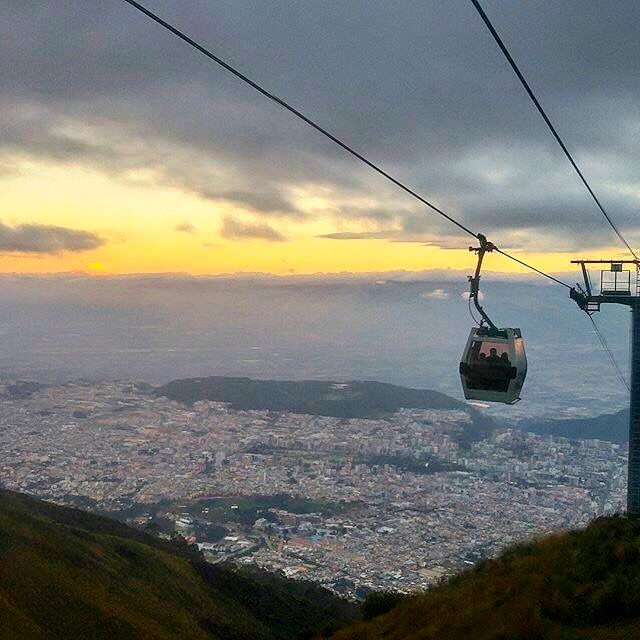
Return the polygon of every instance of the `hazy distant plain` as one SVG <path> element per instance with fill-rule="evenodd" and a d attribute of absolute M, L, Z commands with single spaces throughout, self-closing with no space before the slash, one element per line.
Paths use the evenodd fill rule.
<path fill-rule="evenodd" d="M 463 294 L 467 283 L 455 273 L 443 279 L 400 281 L 311 278 L 303 281 L 262 278 L 192 278 L 184 276 L 142 276 L 92 278 L 80 275 L 43 277 L 2 276 L 0 289 L 1 375 L 43 381 L 61 381 L 84 377 L 95 379 L 132 378 L 158 384 L 179 377 L 221 375 L 289 379 L 366 379 L 439 390 L 461 399 L 457 370 L 460 353 L 472 323 Z M 558 287 L 526 281 L 491 281 L 487 278 L 485 304 L 502 326 L 521 326 L 526 342 L 530 368 L 522 402 L 512 408 L 499 407 L 501 416 L 599 414 L 623 407 L 627 397 L 586 318 Z M 611 308 L 597 318 L 626 375 L 628 355 L 628 311 Z"/>

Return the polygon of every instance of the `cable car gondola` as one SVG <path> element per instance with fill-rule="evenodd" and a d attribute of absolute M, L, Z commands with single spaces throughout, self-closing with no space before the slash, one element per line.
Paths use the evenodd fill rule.
<path fill-rule="evenodd" d="M 471 330 L 460 364 L 461 380 L 465 398 L 511 404 L 518 401 L 526 374 L 527 366 L 524 343 L 518 328 L 492 329 L 488 327 L 478 327 Z"/>
<path fill-rule="evenodd" d="M 521 331 L 517 328 L 498 328 L 490 319 L 478 301 L 480 274 L 484 253 L 492 250 L 496 247 L 479 233 L 480 247 L 469 249 L 478 253 L 478 262 L 475 275 L 468 278 L 471 285 L 470 297 L 482 317 L 479 327 L 472 328 L 462 356 L 459 368 L 464 395 L 466 399 L 471 399 L 512 404 L 520 400 L 520 393 L 526 376 L 527 362 Z"/>

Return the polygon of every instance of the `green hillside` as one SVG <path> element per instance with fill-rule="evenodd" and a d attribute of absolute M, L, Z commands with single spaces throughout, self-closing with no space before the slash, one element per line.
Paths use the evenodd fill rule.
<path fill-rule="evenodd" d="M 473 569 L 422 595 L 404 600 L 389 612 L 365 622 L 359 622 L 333 635 L 334 640 L 564 640 L 616 640 L 640 638 L 640 520 L 623 517 L 597 519 L 584 530 L 556 535 L 511 549 L 496 560 L 485 561 Z"/>
<path fill-rule="evenodd" d="M 313 585 L 289 581 L 264 572 L 207 564 L 195 551 L 184 544 L 162 541 L 109 519 L 35 500 L 22 494 L 0 490 L 0 640 L 59 639 L 178 639 L 263 640 L 331 637 L 336 640 L 618 640 L 640 638 L 640 519 L 617 517 L 598 519 L 585 529 L 549 537 L 512 548 L 497 559 L 488 561 L 421 595 L 403 598 L 374 593 L 364 605 L 365 621 L 357 621 L 358 608 Z"/>
<path fill-rule="evenodd" d="M 186 404 L 191 404 L 199 400 L 209 400 L 230 403 L 235 410 L 269 410 L 344 418 L 377 418 L 394 412 L 402 408 L 463 410 L 471 416 L 472 421 L 467 430 L 466 438 L 470 441 L 481 439 L 493 428 L 492 420 L 467 404 L 433 390 L 415 389 L 371 381 L 353 381 L 342 383 L 330 381 L 301 381 L 255 380 L 248 378 L 218 377 L 207 377 L 175 380 L 155 389 L 155 393 Z"/>
<path fill-rule="evenodd" d="M 157 389 L 156 393 L 184 403 L 190 403 L 204 399 L 228 402 L 235 408 L 243 410 L 258 409 L 350 418 L 364 418 L 395 411 L 402 407 L 449 409 L 468 409 L 467 405 L 437 391 L 412 389 L 389 384 L 365 381 L 340 383 L 329 381 L 301 381 L 255 380 L 248 378 L 218 377 L 206 377 L 173 381 Z"/>
<path fill-rule="evenodd" d="M 77 510 L 52 505 L 21 494 L 0 490 L 0 640 L 58 639 L 159 640 L 181 639 L 265 640 L 311 637 L 319 630 L 338 626 L 357 615 L 357 608 L 321 588 L 307 583 L 296 583 L 265 572 L 236 569 L 204 562 L 197 552 L 183 544 L 162 541 L 114 521 Z"/>
<path fill-rule="evenodd" d="M 552 420 L 545 420 L 527 419 L 518 423 L 516 428 L 543 435 L 559 436 L 571 439 L 597 439 L 622 444 L 628 441 L 629 435 L 629 411 L 626 409 L 612 414 L 605 414 L 595 417 Z"/>

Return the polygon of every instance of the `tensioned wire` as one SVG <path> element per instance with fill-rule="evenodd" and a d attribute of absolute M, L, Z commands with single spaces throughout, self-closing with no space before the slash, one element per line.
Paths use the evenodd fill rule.
<path fill-rule="evenodd" d="M 525 78 L 507 48 L 480 4 L 478 0 L 471 0 L 483 21 L 531 100 L 543 119 L 553 136 L 599 209 L 620 240 L 637 261 L 638 256 L 624 237 L 601 203 L 560 136 Z"/>
<path fill-rule="evenodd" d="M 123 0 L 133 7 L 266 97 L 288 111 L 373 170 L 466 233 L 477 239 L 483 235 L 477 233 L 445 212 L 338 137 L 283 99 L 266 89 L 180 30 L 157 15 L 135 0 Z M 611 219 L 588 183 L 522 74 L 477 0 L 471 0 L 477 10 L 550 130 L 605 218 L 633 256 L 639 259 Z M 494 246 L 494 250 L 509 259 L 562 286 L 571 289 L 570 285 L 522 260 Z M 623 383 L 629 388 L 615 359 L 593 319 L 589 315 L 595 331 Z"/>
<path fill-rule="evenodd" d="M 197 42 L 180 30 L 163 19 L 135 0 L 123 0 L 164 28 L 266 97 L 294 115 L 308 125 L 339 146 L 348 153 L 416 199 L 472 237 L 479 239 L 480 235 L 442 210 L 368 158 L 286 101 L 266 89 L 205 47 Z M 515 262 L 569 289 L 571 286 L 518 258 L 496 247 L 497 252 Z"/>

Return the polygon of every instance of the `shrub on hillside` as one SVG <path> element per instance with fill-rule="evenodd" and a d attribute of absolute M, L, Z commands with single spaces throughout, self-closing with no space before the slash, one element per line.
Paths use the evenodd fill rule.
<path fill-rule="evenodd" d="M 362 612 L 364 620 L 369 620 L 373 618 L 387 613 L 396 607 L 399 603 L 408 597 L 404 594 L 388 591 L 376 591 L 367 596 L 363 604 Z"/>

